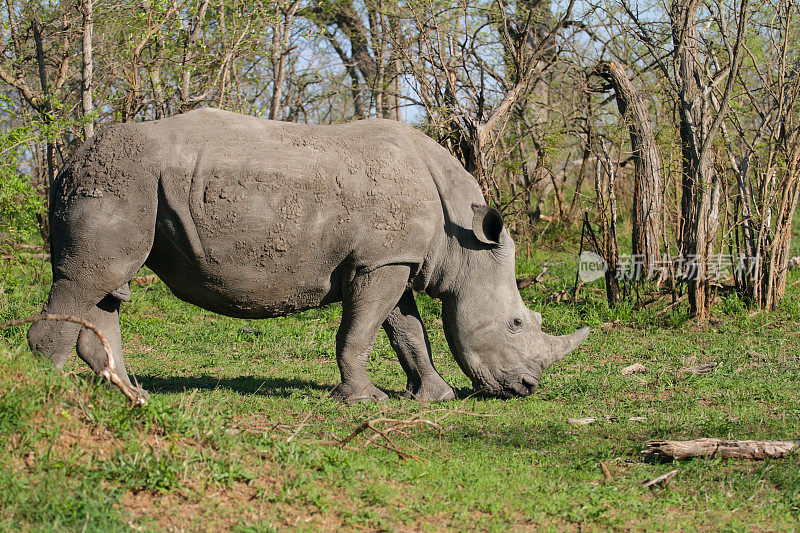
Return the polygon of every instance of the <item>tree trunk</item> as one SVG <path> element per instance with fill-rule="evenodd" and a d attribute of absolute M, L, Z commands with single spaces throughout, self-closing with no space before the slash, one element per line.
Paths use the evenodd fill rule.
<path fill-rule="evenodd" d="M 35 46 L 39 78 L 42 93 L 42 102 L 38 110 L 37 110 L 45 127 L 49 126 L 52 122 L 50 94 L 47 78 L 46 67 L 42 38 L 41 27 L 38 20 L 33 21 L 33 34 Z M 49 212 L 50 198 L 50 189 L 55 177 L 54 145 L 52 138 L 49 134 L 46 141 L 45 155 L 46 167 L 44 186 L 45 204 Z M 43 238 L 46 251 L 49 251 L 49 238 L 50 234 L 49 217 L 45 215 L 40 218 L 40 231 Z"/>
<path fill-rule="evenodd" d="M 766 86 L 771 88 L 765 93 L 767 106 L 774 106 L 769 114 L 761 115 L 764 121 L 753 139 L 746 143 L 750 150 L 741 158 L 731 157 L 731 166 L 735 169 L 739 195 L 737 204 L 741 209 L 740 219 L 734 227 L 738 252 L 747 258 L 747 262 L 739 264 L 741 269 L 736 276 L 737 290 L 750 302 L 765 310 L 772 310 L 779 304 L 785 293 L 787 268 L 792 235 L 792 224 L 800 193 L 800 128 L 796 119 L 797 102 L 800 96 L 792 54 L 788 51 L 795 46 L 788 36 L 796 31 L 792 26 L 797 22 L 798 7 L 791 4 L 781 5 L 775 23 L 776 32 L 774 52 L 777 63 L 770 73 Z M 740 136 L 746 138 L 747 133 L 737 121 L 732 124 Z M 753 106 L 758 105 L 759 101 L 753 101 L 754 92 L 747 92 Z M 749 182 L 751 172 L 756 183 Z M 755 158 L 755 165 L 750 164 L 750 158 Z"/>
<path fill-rule="evenodd" d="M 790 258 L 790 249 L 792 234 L 792 224 L 800 193 L 800 147 L 795 146 L 789 149 L 790 157 L 788 163 L 781 173 L 781 184 L 777 197 L 780 201 L 775 218 L 774 236 L 768 246 L 763 246 L 763 251 L 760 255 L 760 262 L 757 266 L 760 276 L 759 298 L 757 302 L 762 309 L 769 310 L 774 310 L 783 298 L 785 291 L 786 283 L 787 265 Z"/>
<path fill-rule="evenodd" d="M 93 0 L 83 0 L 82 4 L 83 24 L 82 49 L 82 59 L 83 63 L 82 74 L 82 97 L 81 101 L 82 107 L 84 138 L 88 139 L 94 135 L 94 126 L 92 114 L 94 109 L 92 94 L 93 64 L 92 55 L 93 49 L 92 45 L 93 31 Z"/>
<path fill-rule="evenodd" d="M 273 39 L 271 52 L 272 56 L 271 60 L 273 72 L 273 92 L 270 105 L 269 119 L 277 120 L 280 110 L 286 67 L 289 52 L 287 49 L 288 40 L 291 33 L 292 20 L 300 2 L 296 0 L 285 6 L 281 6 L 279 10 L 283 15 L 283 19 L 282 23 L 276 23 L 273 27 Z"/>
<path fill-rule="evenodd" d="M 700 5 L 700 0 L 676 0 L 672 5 L 672 33 L 675 50 L 676 73 L 679 95 L 680 136 L 682 157 L 680 249 L 688 267 L 687 274 L 688 291 L 691 313 L 699 319 L 707 318 L 713 298 L 712 286 L 705 270 L 713 249 L 713 240 L 718 230 L 719 220 L 718 202 L 720 191 L 720 184 L 714 170 L 709 141 L 712 117 L 708 112 L 698 81 L 703 75 L 700 57 L 697 12 Z"/>
<path fill-rule="evenodd" d="M 617 209 L 615 192 L 616 172 L 607 147 L 604 142 L 598 142 L 601 153 L 596 155 L 595 178 L 596 199 L 599 216 L 601 234 L 600 252 L 606 262 L 605 281 L 608 304 L 612 307 L 621 300 L 620 288 L 618 275 L 619 257 L 618 241 L 616 231 Z"/>
<path fill-rule="evenodd" d="M 184 53 L 182 63 L 182 67 L 180 89 L 181 113 L 191 110 L 190 94 L 192 67 L 192 63 L 195 53 L 195 46 L 200 37 L 200 33 L 209 3 L 209 0 L 203 0 L 193 21 L 191 28 L 186 28 L 186 38 L 184 46 Z"/>
<path fill-rule="evenodd" d="M 632 254 L 637 259 L 638 277 L 648 277 L 652 274 L 652 269 L 660 254 L 660 233 L 662 221 L 661 180 L 661 160 L 651 126 L 649 114 L 641 96 L 618 63 L 612 62 L 602 62 L 595 68 L 595 72 L 612 85 L 621 117 L 628 121 L 634 165 L 634 182 L 632 220 Z"/>

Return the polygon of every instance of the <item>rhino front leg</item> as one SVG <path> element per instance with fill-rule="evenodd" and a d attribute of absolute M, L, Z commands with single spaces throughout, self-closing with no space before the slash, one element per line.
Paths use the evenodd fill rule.
<path fill-rule="evenodd" d="M 368 360 L 378 331 L 406 289 L 411 268 L 404 265 L 390 265 L 365 273 L 357 273 L 343 285 L 342 320 L 336 336 L 336 349 L 337 363 L 341 372 L 342 382 L 332 393 L 333 398 L 349 403 L 368 401 L 381 401 L 387 399 L 387 395 L 372 384 L 367 373 Z"/>
<path fill-rule="evenodd" d="M 392 346 L 398 356 L 400 363 L 407 375 L 407 395 L 422 401 L 440 401 L 456 399 L 453 389 L 444 380 L 433 366 L 430 344 L 411 289 L 407 289 L 394 309 L 389 315 L 383 325 Z"/>

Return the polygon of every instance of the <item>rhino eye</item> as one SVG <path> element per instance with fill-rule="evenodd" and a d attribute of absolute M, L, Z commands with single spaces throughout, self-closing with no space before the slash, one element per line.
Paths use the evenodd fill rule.
<path fill-rule="evenodd" d="M 512 319 L 510 324 L 510 328 L 512 332 L 517 332 L 521 329 L 523 324 L 523 320 L 521 318 L 517 317 L 517 318 Z"/>
<path fill-rule="evenodd" d="M 521 327 L 523 323 L 522 319 L 520 318 L 515 318 L 513 321 L 513 325 L 517 327 Z"/>

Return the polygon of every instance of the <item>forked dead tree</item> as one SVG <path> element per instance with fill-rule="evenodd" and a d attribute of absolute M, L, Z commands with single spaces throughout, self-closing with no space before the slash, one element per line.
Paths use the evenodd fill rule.
<path fill-rule="evenodd" d="M 638 259 L 637 267 L 641 267 L 640 276 L 646 276 L 659 256 L 661 249 L 661 225 L 663 221 L 662 205 L 661 160 L 651 124 L 651 119 L 644 101 L 620 64 L 612 61 L 599 63 L 592 72 L 608 82 L 614 93 L 621 117 L 628 125 L 634 165 L 633 182 L 632 229 L 632 254 Z"/>
<path fill-rule="evenodd" d="M 552 46 L 552 40 L 570 21 L 575 1 L 570 0 L 563 13 L 547 29 L 541 28 L 541 37 L 529 42 L 529 34 L 534 19 L 528 15 L 516 21 L 506 13 L 507 3 L 499 2 L 488 19 L 498 32 L 505 51 L 505 57 L 514 67 L 505 66 L 511 75 L 498 72 L 487 59 L 487 50 L 491 45 L 480 30 L 486 23 L 471 14 L 466 15 L 461 7 L 444 10 L 410 2 L 401 42 L 396 44 L 407 64 L 414 81 L 413 88 L 419 104 L 425 109 L 430 134 L 450 150 L 479 182 L 486 198 L 499 205 L 500 195 L 492 183 L 491 168 L 500 133 L 515 108 L 539 86 L 542 57 Z"/>

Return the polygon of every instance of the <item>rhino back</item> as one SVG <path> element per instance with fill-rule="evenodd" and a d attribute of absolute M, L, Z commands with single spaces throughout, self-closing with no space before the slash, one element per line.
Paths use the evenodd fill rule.
<path fill-rule="evenodd" d="M 387 264 L 409 263 L 418 272 L 443 226 L 442 206 L 413 129 L 386 121 L 365 121 L 339 126 L 311 126 L 274 122 L 216 110 L 202 110 L 138 126 L 156 148 L 159 175 L 158 206 L 155 241 L 148 263 L 181 298 L 211 310 L 237 316 L 262 317 L 280 315 L 341 299 L 339 278 L 344 271 L 374 269 Z"/>

